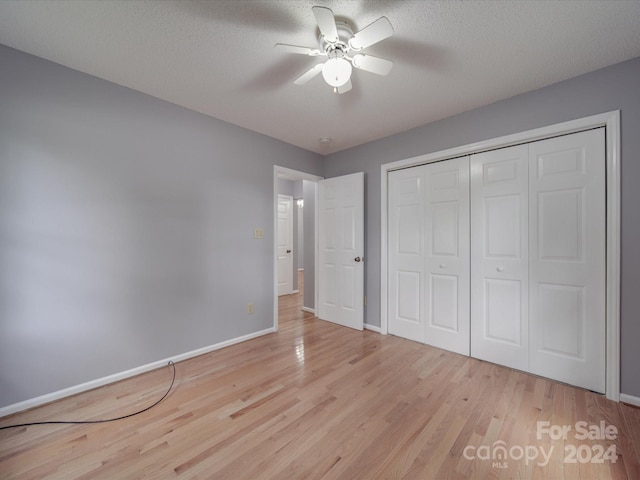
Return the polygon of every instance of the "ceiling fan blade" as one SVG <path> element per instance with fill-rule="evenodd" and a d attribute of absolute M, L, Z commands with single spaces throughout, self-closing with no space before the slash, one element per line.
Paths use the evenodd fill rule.
<path fill-rule="evenodd" d="M 311 79 L 320 73 L 324 64 L 321 63 L 316 65 L 296 79 L 294 83 L 298 85 L 302 85 L 306 83 Z"/>
<path fill-rule="evenodd" d="M 352 84 L 350 78 L 346 83 L 338 87 L 337 88 L 337 92 L 340 94 L 346 93 L 352 89 Z"/>
<path fill-rule="evenodd" d="M 306 47 L 297 46 L 285 44 L 278 43 L 273 47 L 284 52 L 298 54 L 302 54 L 312 56 L 316 56 L 320 54 L 320 50 Z"/>
<path fill-rule="evenodd" d="M 389 73 L 393 65 L 393 62 L 389 60 L 368 55 L 360 54 L 355 54 L 352 61 L 354 67 L 373 73 L 380 75 L 385 76 Z"/>
<path fill-rule="evenodd" d="M 355 50 L 363 49 L 391 36 L 394 32 L 393 28 L 389 20 L 383 16 L 366 27 L 357 33 L 353 35 L 349 41 L 349 45 Z"/>
<path fill-rule="evenodd" d="M 339 38 L 338 35 L 334 15 L 331 9 L 325 7 L 313 6 L 312 10 L 321 33 L 327 42 L 332 43 L 337 42 Z"/>

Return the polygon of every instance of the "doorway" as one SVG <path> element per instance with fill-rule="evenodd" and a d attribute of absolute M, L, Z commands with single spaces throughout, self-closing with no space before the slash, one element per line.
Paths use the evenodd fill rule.
<path fill-rule="evenodd" d="M 279 249 L 278 227 L 279 195 L 290 195 L 292 199 L 292 213 L 293 223 L 291 231 L 292 237 L 289 267 L 292 280 L 292 295 L 301 294 L 301 310 L 315 315 L 317 292 L 316 246 L 317 216 L 316 212 L 317 198 L 317 183 L 322 177 L 284 167 L 274 166 L 274 275 L 274 329 L 278 330 L 278 308 L 280 300 L 287 301 L 288 295 L 279 297 L 281 280 L 279 261 L 280 254 Z"/>

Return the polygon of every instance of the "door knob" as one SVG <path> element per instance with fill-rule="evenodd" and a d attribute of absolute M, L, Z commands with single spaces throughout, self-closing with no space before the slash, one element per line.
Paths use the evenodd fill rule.
<path fill-rule="evenodd" d="M 291 251 L 289 248 L 287 251 L 286 249 L 286 253 L 291 253 Z"/>
<path fill-rule="evenodd" d="M 354 261 L 359 263 L 362 260 L 361 257 L 357 256 L 359 257 L 355 257 Z"/>
<path fill-rule="evenodd" d="M 504 271 L 504 267 L 500 266 L 495 269 L 499 272 L 503 272 Z"/>
<path fill-rule="evenodd" d="M 445 269 L 445 264 L 439 264 L 439 268 L 443 269 L 444 267 Z"/>

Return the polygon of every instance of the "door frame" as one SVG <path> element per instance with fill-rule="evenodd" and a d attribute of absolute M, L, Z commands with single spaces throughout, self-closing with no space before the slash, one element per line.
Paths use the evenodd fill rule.
<path fill-rule="evenodd" d="M 324 178 L 323 177 L 292 169 L 285 167 L 274 165 L 273 176 L 273 199 L 272 214 L 273 240 L 273 252 L 272 256 L 273 262 L 273 330 L 278 332 L 278 276 L 277 253 L 277 233 L 278 191 L 278 178 L 283 178 L 293 180 L 307 180 L 316 183 Z M 318 243 L 318 217 L 317 213 L 318 195 L 318 190 L 316 187 L 315 198 L 315 210 L 314 215 L 315 231 L 313 249 L 315 262 L 314 275 L 315 281 L 314 302 L 317 302 L 318 292 L 318 253 L 317 249 Z"/>
<path fill-rule="evenodd" d="M 618 402 L 620 399 L 620 203 L 620 111 L 617 110 L 504 136 L 393 162 L 381 165 L 381 273 L 380 300 L 381 334 L 388 334 L 388 206 L 387 176 L 390 171 L 482 152 L 577 132 L 600 127 L 605 127 L 606 149 L 606 242 L 607 246 L 606 259 L 606 398 Z"/>

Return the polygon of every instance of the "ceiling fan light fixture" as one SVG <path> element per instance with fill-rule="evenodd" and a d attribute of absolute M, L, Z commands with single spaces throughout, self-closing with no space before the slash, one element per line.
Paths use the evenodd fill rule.
<path fill-rule="evenodd" d="M 350 79 L 352 71 L 352 67 L 351 63 L 343 58 L 332 58 L 325 62 L 322 69 L 322 74 L 326 82 L 333 87 L 338 87 L 347 83 Z"/>

